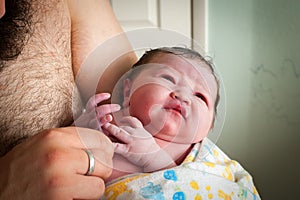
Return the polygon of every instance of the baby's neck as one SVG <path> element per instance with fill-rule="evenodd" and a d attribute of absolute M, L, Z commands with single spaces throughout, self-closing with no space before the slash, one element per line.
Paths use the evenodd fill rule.
<path fill-rule="evenodd" d="M 188 154 L 189 154 L 193 146 L 193 144 L 185 144 L 175 143 L 159 139 L 160 138 L 155 138 L 156 143 L 168 153 L 173 159 L 177 165 L 180 165 Z"/>

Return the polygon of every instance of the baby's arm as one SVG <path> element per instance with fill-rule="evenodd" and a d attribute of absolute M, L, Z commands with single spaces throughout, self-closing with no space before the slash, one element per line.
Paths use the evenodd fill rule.
<path fill-rule="evenodd" d="M 117 104 L 106 104 L 98 106 L 99 103 L 110 98 L 110 94 L 108 93 L 99 93 L 89 99 L 86 106 L 85 112 L 84 112 L 76 119 L 74 123 L 76 126 L 101 130 L 101 126 L 107 123 L 112 121 L 112 118 L 111 113 L 120 110 L 120 106 Z"/>
<path fill-rule="evenodd" d="M 176 165 L 174 161 L 170 155 L 163 149 L 158 145 L 153 137 L 149 132 L 145 130 L 141 122 L 136 118 L 129 116 L 121 119 L 122 126 L 119 127 L 110 123 L 106 123 L 103 127 L 104 131 L 105 131 L 117 138 L 121 143 L 114 143 L 115 149 L 115 153 L 123 156 L 130 162 L 142 168 L 144 172 L 150 172 L 162 169 L 171 167 Z"/>

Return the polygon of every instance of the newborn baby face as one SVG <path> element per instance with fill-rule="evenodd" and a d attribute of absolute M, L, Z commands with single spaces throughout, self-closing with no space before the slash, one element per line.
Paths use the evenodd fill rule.
<path fill-rule="evenodd" d="M 214 115 L 214 109 L 217 93 L 217 83 L 209 67 L 203 62 L 190 60 L 177 55 L 161 53 L 150 60 L 148 65 L 140 73 L 130 84 L 130 94 L 128 104 L 130 115 L 138 118 L 143 124 L 146 130 L 150 132 L 155 138 L 160 140 L 177 143 L 188 144 L 201 141 L 208 133 L 212 126 Z"/>

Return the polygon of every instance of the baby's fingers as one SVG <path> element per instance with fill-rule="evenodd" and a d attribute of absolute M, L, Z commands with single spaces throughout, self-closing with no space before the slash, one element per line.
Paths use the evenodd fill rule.
<path fill-rule="evenodd" d="M 94 119 L 90 120 L 88 124 L 88 128 L 94 129 L 97 130 L 101 130 L 100 127 L 99 123 L 97 119 Z"/>
<path fill-rule="evenodd" d="M 111 95 L 108 93 L 101 93 L 97 94 L 91 97 L 88 101 L 86 106 L 86 110 L 89 111 L 90 111 L 96 107 L 98 103 L 99 103 L 110 98 Z"/>
<path fill-rule="evenodd" d="M 133 139 L 131 135 L 127 133 L 124 129 L 120 128 L 119 127 L 114 125 L 110 123 L 107 123 L 103 125 L 103 127 L 107 132 L 115 137 L 119 140 L 124 143 L 131 143 Z"/>
<path fill-rule="evenodd" d="M 99 121 L 100 125 L 101 126 L 102 126 L 107 123 L 111 122 L 113 118 L 109 113 L 107 116 L 106 114 L 103 118 L 102 116 Z"/>
<path fill-rule="evenodd" d="M 120 121 L 121 124 L 124 125 L 129 126 L 133 128 L 138 128 L 143 127 L 143 125 L 140 120 L 135 117 L 129 116 L 125 116 L 127 117 L 123 117 Z"/>
<path fill-rule="evenodd" d="M 95 118 L 91 120 L 90 119 L 89 125 L 88 127 L 93 129 L 100 130 L 101 130 L 101 126 L 112 121 L 112 117 L 111 115 L 107 115 L 103 117 L 102 117 L 98 120 L 99 119 Z"/>
<path fill-rule="evenodd" d="M 123 155 L 123 156 L 128 154 L 129 153 L 129 149 L 128 145 L 119 143 L 113 143 L 114 148 L 114 152 L 118 154 Z"/>
<path fill-rule="evenodd" d="M 116 104 L 104 104 L 106 105 L 102 105 L 97 107 L 96 108 L 97 117 L 101 117 L 110 113 L 112 113 L 120 110 L 121 106 L 120 108 L 120 105 Z"/>

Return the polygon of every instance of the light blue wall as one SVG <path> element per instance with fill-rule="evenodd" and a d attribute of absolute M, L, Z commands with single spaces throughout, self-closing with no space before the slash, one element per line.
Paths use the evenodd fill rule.
<path fill-rule="evenodd" d="M 300 0 L 208 0 L 209 6 L 209 52 L 213 58 L 225 84 L 227 105 L 227 114 L 224 128 L 218 144 L 230 157 L 237 160 L 253 175 L 256 186 L 263 199 L 299 199 L 300 163 L 300 64 Z"/>

